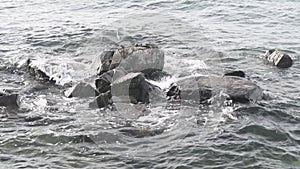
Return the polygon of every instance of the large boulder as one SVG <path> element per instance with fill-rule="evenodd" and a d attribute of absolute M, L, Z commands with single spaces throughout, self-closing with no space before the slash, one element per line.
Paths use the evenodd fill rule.
<path fill-rule="evenodd" d="M 280 68 L 287 68 L 292 66 L 293 62 L 292 58 L 287 54 L 281 51 L 274 49 L 270 50 L 267 50 L 263 56 L 262 57 L 270 63 Z"/>
<path fill-rule="evenodd" d="M 101 67 L 97 69 L 100 74 L 104 72 L 111 70 L 119 66 L 121 66 L 128 72 L 138 72 L 142 71 L 146 69 L 157 69 L 162 70 L 164 66 L 164 52 L 157 47 L 156 45 L 150 44 L 134 44 L 136 45 L 121 46 L 114 51 L 106 51 L 104 52 L 99 56 L 101 61 Z"/>
<path fill-rule="evenodd" d="M 250 101 L 254 101 L 262 99 L 263 93 L 261 88 L 254 83 L 244 78 L 239 77 L 235 76 L 225 76 L 221 77 L 213 76 L 198 76 L 196 77 L 191 77 L 180 80 L 176 82 L 176 86 L 173 85 L 168 93 L 170 96 L 175 95 L 181 95 L 177 97 L 183 100 L 191 100 L 196 101 L 201 103 L 205 103 L 209 99 L 216 93 L 222 92 L 228 95 L 234 102 L 238 102 L 245 103 Z"/>
<path fill-rule="evenodd" d="M 132 103 L 149 103 L 149 84 L 145 79 L 145 78 L 142 73 L 129 73 L 119 78 L 112 82 L 111 87 L 111 91 L 113 96 L 123 96 L 127 97 L 131 104 Z"/>

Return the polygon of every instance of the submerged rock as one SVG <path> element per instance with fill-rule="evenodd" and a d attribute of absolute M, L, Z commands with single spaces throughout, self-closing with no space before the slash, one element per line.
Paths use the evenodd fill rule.
<path fill-rule="evenodd" d="M 164 64 L 164 52 L 157 47 L 156 45 L 150 44 L 134 44 L 136 45 L 121 46 L 117 49 L 114 51 L 106 51 L 104 52 L 99 56 L 101 61 L 101 66 L 102 67 L 98 68 L 100 74 L 113 69 L 119 66 L 121 66 L 128 72 L 138 72 L 142 71 L 146 69 L 156 69 L 163 70 Z"/>
<path fill-rule="evenodd" d="M 0 93 L 0 106 L 2 106 L 12 108 L 18 108 L 19 106 L 19 98 L 18 94 L 12 94 Z"/>
<path fill-rule="evenodd" d="M 155 81 L 159 81 L 163 79 L 164 78 L 170 77 L 172 76 L 168 73 L 159 69 L 155 69 L 151 68 L 150 69 L 146 69 L 142 71 L 141 71 L 144 75 L 146 79 L 152 80 Z"/>
<path fill-rule="evenodd" d="M 232 76 L 217 77 L 213 76 L 207 77 L 209 76 L 199 76 L 197 77 L 191 77 L 180 80 L 177 83 L 178 88 L 174 87 L 174 86 L 170 88 L 169 93 L 170 97 L 174 93 L 175 93 L 173 97 L 180 94 L 179 98 L 186 100 L 200 101 L 200 103 L 204 103 L 214 95 L 215 93 L 222 92 L 228 95 L 230 99 L 236 102 L 246 103 L 250 101 L 254 101 L 262 99 L 263 93 L 261 88 L 254 83 L 250 81 L 240 77 Z M 177 91 L 180 90 L 180 92 Z"/>
<path fill-rule="evenodd" d="M 266 51 L 264 55 L 262 57 L 269 62 L 276 66 L 280 68 L 287 68 L 292 66 L 293 62 L 292 58 L 290 56 L 283 52 L 276 49 L 274 49 Z"/>
<path fill-rule="evenodd" d="M 245 73 L 243 71 L 239 70 L 234 70 L 236 71 L 231 71 L 225 72 L 224 76 L 232 76 L 243 77 L 244 78 L 245 77 Z"/>

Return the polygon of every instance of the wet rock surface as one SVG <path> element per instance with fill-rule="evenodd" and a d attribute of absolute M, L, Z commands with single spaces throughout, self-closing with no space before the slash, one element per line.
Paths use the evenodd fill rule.
<path fill-rule="evenodd" d="M 96 89 L 95 89 L 89 84 L 82 82 L 81 82 L 77 84 L 73 87 L 65 92 L 66 97 L 94 97 L 98 95 L 99 94 L 97 90 L 96 92 Z"/>
<path fill-rule="evenodd" d="M 10 108 L 18 108 L 19 106 L 19 95 L 15 93 L 1 93 L 0 91 L 0 106 L 2 106 Z"/>
<path fill-rule="evenodd" d="M 162 79 L 170 77 L 172 76 L 168 73 L 159 69 L 154 69 L 150 68 L 152 69 L 146 69 L 142 71 L 140 71 L 144 74 L 145 78 L 150 80 L 157 81 L 164 80 Z"/>
<path fill-rule="evenodd" d="M 99 69 L 100 74 L 107 71 L 111 70 L 119 66 L 123 67 L 127 72 L 138 72 L 142 71 L 146 69 L 154 69 L 163 70 L 164 64 L 164 52 L 158 48 L 159 47 L 153 44 L 133 44 L 135 45 L 121 46 L 114 51 L 106 51 L 104 52 L 99 56 L 101 61 L 101 65 Z"/>
<path fill-rule="evenodd" d="M 240 77 L 232 76 L 216 77 L 218 76 L 199 76 L 197 77 L 191 77 L 180 80 L 175 85 L 171 86 L 167 94 L 170 96 L 177 97 L 184 100 L 192 100 L 196 101 L 200 103 L 205 103 L 209 99 L 216 93 L 222 92 L 228 95 L 230 99 L 231 99 L 235 102 L 245 103 L 262 99 L 263 94 L 262 89 L 253 82 Z"/>
<path fill-rule="evenodd" d="M 190 100 L 198 102 L 200 104 L 207 103 L 209 99 L 217 93 L 222 92 L 229 96 L 227 97 L 235 102 L 245 103 L 262 99 L 262 89 L 249 80 L 245 79 L 245 73 L 240 70 L 227 71 L 223 76 L 202 76 L 181 78 L 170 85 L 168 89 L 163 89 L 153 83 L 172 77 L 169 73 L 163 71 L 164 63 L 164 53 L 156 45 L 150 44 L 135 44 L 131 45 L 118 47 L 116 50 L 104 51 L 97 59 L 101 62 L 96 74 L 95 83 L 95 88 L 91 84 L 84 82 L 80 82 L 65 92 L 65 97 L 95 97 L 94 101 L 88 107 L 95 108 L 113 107 L 114 104 L 122 103 L 145 104 L 158 104 L 176 100 Z M 23 67 L 29 74 L 40 80 L 53 81 L 47 74 L 31 64 L 31 60 L 27 60 Z M 8 96 L 2 96 L 2 105 L 13 105 L 16 99 L 14 95 Z M 265 58 L 270 60 L 271 55 L 281 56 L 281 59 L 287 56 L 275 50 L 266 53 Z M 285 61 L 279 61 L 271 60 L 280 66 L 286 66 Z M 5 101 L 5 97 L 10 99 Z"/>
<path fill-rule="evenodd" d="M 278 67 L 279 68 L 288 68 L 292 66 L 293 64 L 293 59 L 287 54 L 282 51 L 275 49 L 270 49 L 272 50 L 267 50 L 263 56 L 261 57 L 263 58 L 270 63 Z"/>
<path fill-rule="evenodd" d="M 229 71 L 225 72 L 224 76 L 232 76 L 243 77 L 247 76 L 244 74 L 246 73 L 240 70 L 235 70 L 233 71 Z"/>

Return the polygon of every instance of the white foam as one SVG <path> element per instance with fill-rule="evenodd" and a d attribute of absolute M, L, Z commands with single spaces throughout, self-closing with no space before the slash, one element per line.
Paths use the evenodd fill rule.
<path fill-rule="evenodd" d="M 52 65 L 48 63 L 50 61 L 40 58 L 42 59 L 35 60 L 31 60 L 30 66 L 32 67 L 36 67 L 37 68 L 43 72 L 52 80 L 54 80 L 57 85 L 63 85 L 69 83 L 73 80 L 73 75 L 74 77 L 75 72 L 72 67 L 71 67 L 65 63 L 62 63 L 58 65 L 56 64 L 52 64 Z"/>

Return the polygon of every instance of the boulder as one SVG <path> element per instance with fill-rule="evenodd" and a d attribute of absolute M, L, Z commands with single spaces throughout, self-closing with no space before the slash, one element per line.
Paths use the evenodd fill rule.
<path fill-rule="evenodd" d="M 149 84 L 142 73 L 129 73 L 119 78 L 112 82 L 111 87 L 111 91 L 113 96 L 123 96 L 127 97 L 131 104 L 132 103 L 149 103 Z"/>
<path fill-rule="evenodd" d="M 106 107 L 109 102 L 115 102 L 135 103 L 133 104 L 140 103 L 146 103 L 146 104 L 150 102 L 149 96 L 150 86 L 149 82 L 147 82 L 142 72 L 136 73 L 130 73 L 123 75 L 124 72 L 120 70 L 112 70 L 102 74 L 96 81 L 96 88 L 100 93 L 96 100 L 98 107 Z M 117 98 L 110 101 L 112 97 Z"/>
<path fill-rule="evenodd" d="M 163 70 L 164 64 L 164 52 L 157 47 L 156 45 L 150 44 L 134 44 L 136 45 L 121 46 L 114 51 L 106 51 L 104 52 L 99 56 L 101 61 L 101 67 L 100 67 L 98 72 L 101 74 L 105 72 L 113 69 L 119 66 L 121 66 L 128 72 L 138 72 L 142 71 L 146 69 L 156 69 Z"/>
<path fill-rule="evenodd" d="M 287 68 L 292 66 L 293 62 L 292 58 L 290 56 L 283 52 L 276 49 L 274 49 L 266 51 L 264 55 L 262 57 L 270 63 L 280 68 Z"/>
<path fill-rule="evenodd" d="M 14 94 L 0 93 L 0 106 L 2 106 L 12 108 L 18 108 L 19 106 L 19 98 L 18 94 Z"/>
<path fill-rule="evenodd" d="M 92 101 L 89 105 L 90 108 L 104 108 L 110 106 L 108 105 L 112 105 L 113 101 L 112 103 L 112 96 L 110 91 L 108 91 L 104 93 L 100 93 L 93 102 Z"/>
<path fill-rule="evenodd" d="M 187 100 L 200 101 L 200 103 L 206 103 L 208 99 L 210 99 L 215 93 L 222 92 L 228 95 L 230 99 L 231 99 L 235 102 L 246 103 L 250 101 L 254 101 L 262 99 L 263 93 L 261 88 L 254 83 L 246 79 L 240 77 L 232 76 L 225 76 L 221 77 L 213 76 L 200 76 L 196 77 L 191 77 L 179 80 L 175 83 L 178 85 L 170 87 L 169 93 L 170 97 L 174 92 L 174 96 L 181 95 L 177 97 L 183 100 Z"/>
<path fill-rule="evenodd" d="M 66 97 L 78 97 L 82 98 L 89 97 L 94 97 L 99 95 L 98 91 L 91 86 L 90 84 L 82 82 L 81 82 L 77 84 L 65 92 Z"/>
<path fill-rule="evenodd" d="M 111 90 L 111 84 L 114 80 L 126 75 L 127 74 L 125 70 L 121 67 L 119 67 L 117 68 L 112 70 L 106 71 L 108 72 L 103 73 L 95 80 L 95 84 L 97 89 L 100 93 L 104 93 L 110 90 Z"/>

